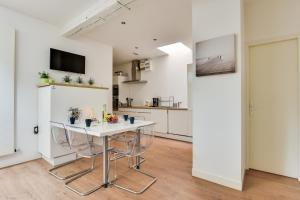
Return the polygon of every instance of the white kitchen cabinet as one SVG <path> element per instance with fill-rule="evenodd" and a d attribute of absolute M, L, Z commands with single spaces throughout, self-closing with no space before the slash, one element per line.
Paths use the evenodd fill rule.
<path fill-rule="evenodd" d="M 163 133 L 167 133 L 168 131 L 168 119 L 167 110 L 153 109 L 144 109 L 126 108 L 120 108 L 119 110 L 119 114 L 120 113 L 128 114 L 129 116 L 142 117 L 146 120 L 149 120 L 155 122 L 154 131 L 156 132 Z"/>
<path fill-rule="evenodd" d="M 140 118 L 144 120 L 148 120 L 151 121 L 151 110 L 147 109 L 140 109 L 124 108 L 120 108 L 117 112 L 118 115 L 124 115 L 126 114 L 130 116 L 128 117 L 133 117 Z"/>
<path fill-rule="evenodd" d="M 189 110 L 183 110 L 161 109 L 154 109 L 156 108 L 148 109 L 136 108 L 119 108 L 119 112 L 118 110 L 116 114 L 121 115 L 127 114 L 130 116 L 143 116 L 145 120 L 149 120 L 155 122 L 154 130 L 156 135 L 162 137 L 180 140 L 185 141 L 191 141 L 192 132 L 192 128 L 191 111 Z"/>
<path fill-rule="evenodd" d="M 39 142 L 38 147 L 39 151 L 44 159 L 54 166 L 74 159 L 77 157 L 73 151 L 63 148 L 62 148 L 55 144 L 51 134 L 50 121 L 59 122 L 68 122 L 68 109 L 71 107 L 77 107 L 80 109 L 89 108 L 93 110 L 97 118 L 101 120 L 101 109 L 103 104 L 108 104 L 110 101 L 109 95 L 109 91 L 104 89 L 84 88 L 66 86 L 50 85 L 51 86 L 40 87 L 38 92 L 39 96 L 38 103 L 38 114 L 39 136 L 38 134 Z M 111 108 L 107 109 L 110 113 Z"/>
<path fill-rule="evenodd" d="M 168 131 L 168 112 L 167 110 L 163 110 L 155 109 L 156 110 L 151 110 L 151 120 L 156 123 L 155 124 L 154 131 L 156 132 L 163 133 L 167 133 Z"/>
<path fill-rule="evenodd" d="M 168 133 L 173 134 L 187 136 L 192 136 L 192 132 L 191 128 L 192 126 L 191 121 L 191 111 L 185 110 L 169 110 L 168 113 Z"/>

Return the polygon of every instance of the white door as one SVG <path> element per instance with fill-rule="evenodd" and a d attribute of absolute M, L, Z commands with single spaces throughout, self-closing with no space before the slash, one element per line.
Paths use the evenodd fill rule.
<path fill-rule="evenodd" d="M 250 137 L 250 168 L 290 177 L 298 178 L 298 54 L 298 40 L 294 39 L 250 47 Z"/>

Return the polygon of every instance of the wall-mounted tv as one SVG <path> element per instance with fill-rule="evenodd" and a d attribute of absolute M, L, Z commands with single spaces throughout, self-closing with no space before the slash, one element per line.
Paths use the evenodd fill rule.
<path fill-rule="evenodd" d="M 59 50 L 51 48 L 50 49 L 50 69 L 76 73 L 85 74 L 85 56 L 75 54 Z"/>

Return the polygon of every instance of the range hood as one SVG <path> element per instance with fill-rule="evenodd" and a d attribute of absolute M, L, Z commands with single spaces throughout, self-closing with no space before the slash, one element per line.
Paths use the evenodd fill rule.
<path fill-rule="evenodd" d="M 147 81 L 143 80 L 141 80 L 141 72 L 140 61 L 138 60 L 134 60 L 132 61 L 131 74 L 131 80 L 125 81 L 122 83 L 133 84 L 138 84 L 147 83 Z"/>

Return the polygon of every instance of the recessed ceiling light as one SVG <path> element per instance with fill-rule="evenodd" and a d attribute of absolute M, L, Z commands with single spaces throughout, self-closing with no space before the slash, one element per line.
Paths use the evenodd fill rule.
<path fill-rule="evenodd" d="M 135 52 L 133 52 L 133 56 L 134 55 L 138 56 L 139 54 Z"/>
<path fill-rule="evenodd" d="M 156 37 L 155 39 L 154 37 L 153 41 L 157 41 Z"/>
<path fill-rule="evenodd" d="M 139 49 L 139 47 L 137 46 L 133 47 L 136 49 Z"/>
<path fill-rule="evenodd" d="M 124 25 L 127 23 L 124 21 L 122 21 L 121 24 Z"/>

